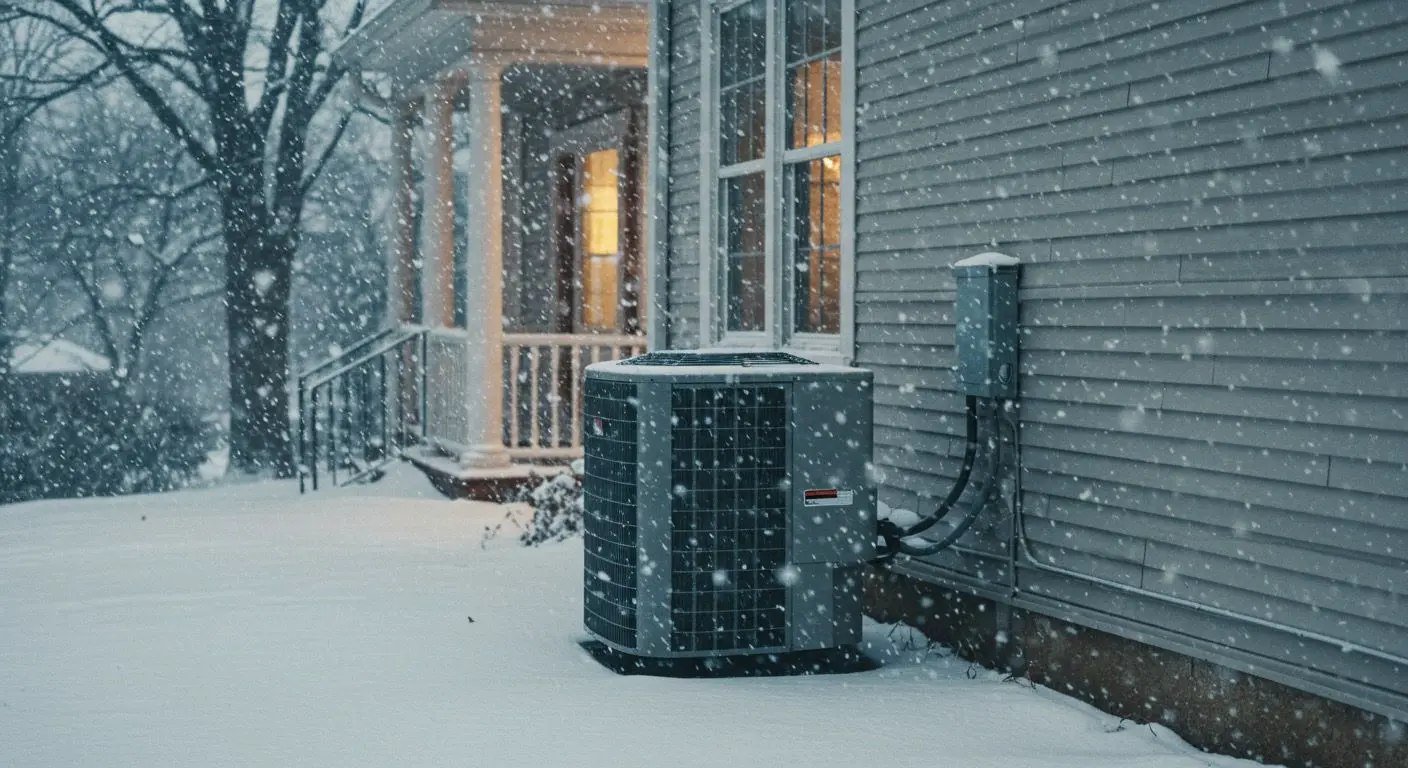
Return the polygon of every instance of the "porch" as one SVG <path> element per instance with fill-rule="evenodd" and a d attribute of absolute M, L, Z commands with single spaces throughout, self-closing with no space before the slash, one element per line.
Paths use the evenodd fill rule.
<path fill-rule="evenodd" d="M 581 456 L 582 383 L 587 365 L 644 351 L 642 227 L 646 8 L 634 2 L 557 6 L 547 15 L 537 3 L 491 4 L 397 0 L 365 25 L 337 55 L 351 67 L 378 78 L 389 97 L 370 95 L 393 123 L 388 225 L 386 326 L 383 336 L 300 378 L 300 440 L 302 465 L 340 470 L 339 482 L 402 456 L 419 466 L 447 493 L 484 497 Z"/>

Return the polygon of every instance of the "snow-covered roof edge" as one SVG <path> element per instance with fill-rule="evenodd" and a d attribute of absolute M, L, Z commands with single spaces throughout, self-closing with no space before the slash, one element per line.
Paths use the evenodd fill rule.
<path fill-rule="evenodd" d="M 113 367 L 109 358 L 64 339 L 51 339 L 42 343 L 24 340 L 28 336 L 17 336 L 15 345 L 11 348 L 10 371 L 15 374 L 69 374 L 107 372 Z"/>

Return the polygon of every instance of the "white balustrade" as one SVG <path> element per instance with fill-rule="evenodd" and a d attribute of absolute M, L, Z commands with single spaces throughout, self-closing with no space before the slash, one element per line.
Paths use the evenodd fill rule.
<path fill-rule="evenodd" d="M 504 355 L 504 405 L 505 445 L 510 457 L 522 459 L 576 458 L 582 454 L 582 414 L 585 367 L 593 363 L 621 359 L 645 352 L 646 339 L 642 336 L 622 335 L 505 333 L 502 339 Z"/>

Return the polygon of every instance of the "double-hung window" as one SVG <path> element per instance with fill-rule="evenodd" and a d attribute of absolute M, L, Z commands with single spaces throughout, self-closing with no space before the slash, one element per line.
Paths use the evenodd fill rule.
<path fill-rule="evenodd" d="M 706 128 L 704 139 L 704 259 L 701 315 L 706 321 L 704 342 L 764 346 L 784 346 L 847 355 L 851 274 L 850 218 L 852 214 L 850 75 L 853 53 L 852 0 L 703 0 L 712 13 L 706 50 L 714 52 L 705 92 Z"/>

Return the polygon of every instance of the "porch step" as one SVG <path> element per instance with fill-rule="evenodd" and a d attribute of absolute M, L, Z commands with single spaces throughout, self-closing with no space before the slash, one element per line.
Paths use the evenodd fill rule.
<path fill-rule="evenodd" d="M 509 501 L 517 490 L 529 488 L 567 468 L 569 464 L 567 460 L 551 464 L 538 463 L 534 464 L 518 463 L 498 468 L 465 468 L 454 458 L 430 448 L 416 447 L 405 451 L 403 455 L 406 460 L 424 473 L 436 489 L 449 498 L 496 502 Z"/>

